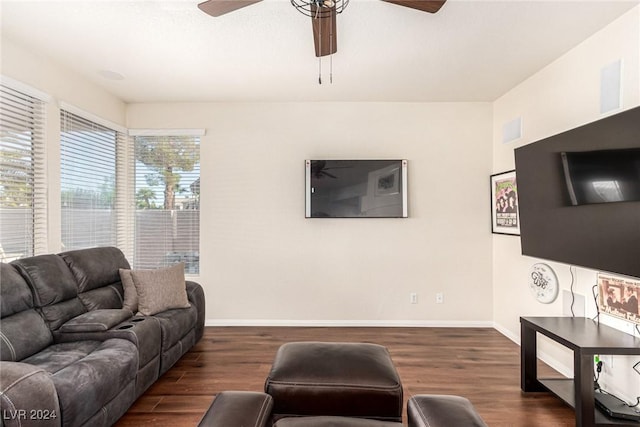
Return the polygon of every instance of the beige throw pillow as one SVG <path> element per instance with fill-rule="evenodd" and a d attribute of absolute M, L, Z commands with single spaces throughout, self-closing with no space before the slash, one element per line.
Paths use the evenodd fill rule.
<path fill-rule="evenodd" d="M 135 287 L 131 273 L 131 270 L 127 269 L 119 269 L 120 278 L 123 285 L 124 293 L 123 309 L 127 309 L 135 314 L 138 310 L 138 296 L 137 291 Z"/>
<path fill-rule="evenodd" d="M 170 267 L 153 270 L 131 270 L 131 274 L 138 296 L 138 311 L 144 315 L 152 315 L 169 309 L 190 307 L 186 291 L 186 285 L 184 273 L 184 263 L 180 263 Z"/>

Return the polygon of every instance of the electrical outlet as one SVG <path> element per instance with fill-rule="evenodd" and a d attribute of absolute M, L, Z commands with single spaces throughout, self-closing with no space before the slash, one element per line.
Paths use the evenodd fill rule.
<path fill-rule="evenodd" d="M 436 302 L 437 304 L 441 304 L 444 303 L 444 296 L 442 292 L 438 292 L 440 293 L 436 293 Z"/>
<path fill-rule="evenodd" d="M 418 302 L 418 294 L 416 293 L 410 293 L 410 303 L 413 304 L 417 304 Z"/>

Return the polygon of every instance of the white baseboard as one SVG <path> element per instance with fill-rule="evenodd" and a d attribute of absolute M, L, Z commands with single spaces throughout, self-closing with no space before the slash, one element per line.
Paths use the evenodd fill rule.
<path fill-rule="evenodd" d="M 494 322 L 493 325 L 494 329 L 495 329 L 502 334 L 508 338 L 519 346 L 520 346 L 520 336 L 515 334 L 511 333 L 511 331 L 499 324 Z"/>
<path fill-rule="evenodd" d="M 538 350 L 537 353 L 538 358 L 549 366 L 565 376 L 571 378 L 573 377 L 573 367 L 567 365 L 560 362 L 556 359 L 545 352 Z M 521 345 L 520 336 L 512 333 L 512 332 L 498 323 L 494 323 L 493 327 L 499 332 L 511 340 L 519 346 Z"/>
<path fill-rule="evenodd" d="M 492 321 L 436 321 L 414 320 L 301 320 L 279 319 L 206 319 L 205 326 L 229 327 L 234 326 L 278 327 L 454 327 L 469 328 L 474 327 L 491 328 L 495 326 Z"/>

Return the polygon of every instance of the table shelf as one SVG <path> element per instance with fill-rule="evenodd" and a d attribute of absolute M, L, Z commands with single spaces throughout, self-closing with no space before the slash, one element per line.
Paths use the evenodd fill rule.
<path fill-rule="evenodd" d="M 570 317 L 521 317 L 521 387 L 524 392 L 550 391 L 576 410 L 576 427 L 640 426 L 638 422 L 610 418 L 595 408 L 593 378 L 593 356 L 597 354 L 624 355 L 640 355 L 640 339 L 605 325 L 601 325 L 590 319 Z M 574 354 L 574 378 L 537 378 L 537 333 L 542 334 L 572 350 Z"/>

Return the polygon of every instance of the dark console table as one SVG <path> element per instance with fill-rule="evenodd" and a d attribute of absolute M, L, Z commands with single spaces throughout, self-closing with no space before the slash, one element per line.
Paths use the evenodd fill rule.
<path fill-rule="evenodd" d="M 590 319 L 573 317 L 521 317 L 521 389 L 525 392 L 550 391 L 574 408 L 577 427 L 612 426 L 626 425 L 639 427 L 638 423 L 609 418 L 595 408 L 593 374 L 594 355 L 640 355 L 640 339 L 605 325 L 599 324 Z M 574 354 L 574 378 L 550 379 L 537 379 L 537 332 L 559 343 L 572 350 Z"/>

